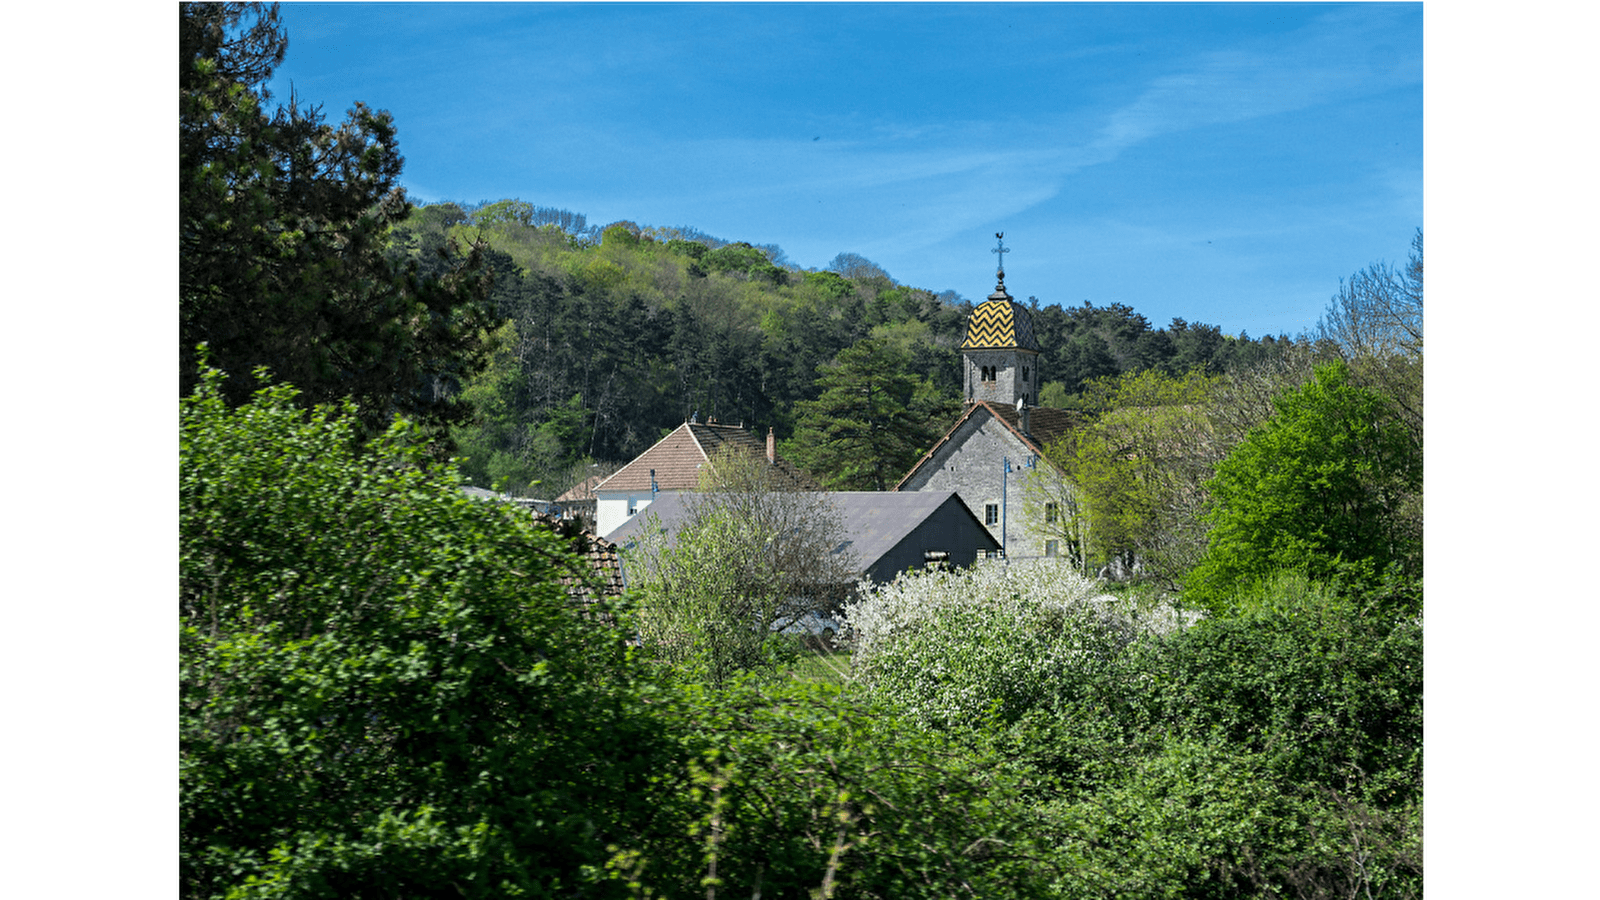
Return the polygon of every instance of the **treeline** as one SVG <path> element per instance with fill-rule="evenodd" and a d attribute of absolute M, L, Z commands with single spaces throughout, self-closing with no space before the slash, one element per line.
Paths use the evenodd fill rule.
<path fill-rule="evenodd" d="M 1197 605 L 1225 599 L 1280 568 L 1326 578 L 1357 564 L 1419 580 L 1422 568 L 1423 494 L 1423 237 L 1419 228 L 1404 266 L 1374 263 L 1341 282 L 1309 339 L 1284 346 L 1265 358 L 1214 375 L 1198 367 L 1177 377 L 1152 368 L 1094 380 L 1073 402 L 1080 425 L 1045 450 L 1060 477 L 1032 484 L 1032 505 L 1052 504 L 1057 512 L 1046 525 L 1074 561 L 1091 573 L 1113 561 Z"/>
<path fill-rule="evenodd" d="M 512 199 L 470 206 L 446 202 L 415 209 L 391 231 L 391 258 L 445 272 L 450 245 L 480 245 L 492 276 L 493 352 L 483 373 L 460 381 L 457 397 L 472 409 L 473 420 L 455 432 L 470 478 L 516 490 L 560 491 L 592 462 L 628 460 L 691 415 L 775 429 L 780 439 L 792 438 L 799 425 L 799 403 L 819 399 L 818 370 L 867 338 L 884 341 L 898 352 L 897 366 L 936 395 L 955 401 L 960 393 L 960 343 L 972 302 L 951 291 L 936 292 L 896 282 L 884 269 L 856 254 L 842 253 L 822 272 L 791 266 L 778 246 L 724 241 L 689 227 L 653 228 L 622 221 L 597 229 L 580 214 Z M 1048 379 L 1041 400 L 1064 406 L 1092 380 L 1135 370 L 1226 372 L 1276 354 L 1291 343 L 1287 336 L 1254 339 L 1224 335 L 1218 326 L 1176 320 L 1160 329 L 1126 305 L 1061 307 L 1028 297 Z"/>

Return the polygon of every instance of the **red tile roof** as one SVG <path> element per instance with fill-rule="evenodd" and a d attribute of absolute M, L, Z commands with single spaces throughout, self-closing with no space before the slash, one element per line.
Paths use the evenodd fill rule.
<path fill-rule="evenodd" d="M 606 478 L 602 475 L 594 475 L 584 480 L 556 498 L 556 502 L 561 503 L 595 500 L 594 488 Z"/>
<path fill-rule="evenodd" d="M 594 491 L 647 491 L 651 489 L 651 469 L 655 470 L 656 489 L 662 491 L 698 491 L 700 474 L 719 453 L 734 452 L 766 459 L 765 443 L 741 427 L 686 422 L 603 482 L 594 487 Z M 821 486 L 808 474 L 777 456 L 774 463 L 777 487 L 781 490 L 821 490 Z"/>

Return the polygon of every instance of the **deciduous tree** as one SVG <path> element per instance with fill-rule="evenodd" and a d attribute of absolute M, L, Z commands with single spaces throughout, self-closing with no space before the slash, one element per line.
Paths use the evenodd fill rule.
<path fill-rule="evenodd" d="M 1207 484 L 1211 500 L 1207 552 L 1184 582 L 1186 600 L 1221 610 L 1255 583 L 1279 570 L 1297 571 L 1322 580 L 1336 575 L 1342 564 L 1362 565 L 1379 574 L 1394 564 L 1410 577 L 1421 577 L 1421 516 L 1416 504 L 1422 488 L 1422 455 L 1390 398 L 1352 383 L 1347 364 L 1337 362 L 1317 368 L 1314 380 L 1276 399 L 1277 415 L 1248 437 L 1216 465 L 1216 474 Z"/>
<path fill-rule="evenodd" d="M 848 547 L 839 512 L 822 493 L 780 490 L 765 459 L 729 453 L 717 456 L 702 478 L 701 493 L 687 496 L 688 516 L 669 533 L 647 511 L 640 543 L 628 554 L 630 581 L 640 593 L 639 624 L 641 638 L 654 654 L 676 665 L 700 666 L 713 683 L 723 684 L 740 672 L 764 669 L 774 662 L 774 634 L 795 626 L 812 626 L 818 618 L 835 614 L 856 577 L 856 556 Z"/>
<path fill-rule="evenodd" d="M 1077 404 L 1089 418 L 1086 424 L 1047 448 L 1047 455 L 1066 476 L 1059 484 L 1043 478 L 1031 482 L 1030 506 L 1055 503 L 1053 529 L 1070 547 L 1082 547 L 1085 534 L 1098 559 L 1125 553 L 1139 560 L 1143 574 L 1173 584 L 1196 563 L 1204 547 L 1204 529 L 1199 517 L 1205 506 L 1202 484 L 1223 454 L 1211 424 L 1212 394 L 1219 379 L 1194 371 L 1177 379 L 1154 369 L 1091 382 Z"/>
<path fill-rule="evenodd" d="M 183 897 L 547 896 L 551 884 L 577 884 L 612 858 L 607 845 L 646 846 L 659 802 L 649 787 L 682 764 L 672 738 L 640 699 L 623 632 L 580 614 L 559 580 L 586 572 L 561 540 L 523 515 L 463 497 L 452 471 L 428 463 L 404 422 L 358 451 L 352 407 L 301 409 L 292 387 L 271 385 L 236 410 L 224 403 L 220 373 L 211 370 L 182 408 L 180 443 L 179 875 Z"/>

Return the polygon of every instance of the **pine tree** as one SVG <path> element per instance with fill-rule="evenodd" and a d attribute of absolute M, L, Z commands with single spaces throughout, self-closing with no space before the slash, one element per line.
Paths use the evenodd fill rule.
<path fill-rule="evenodd" d="M 260 365 L 299 388 L 309 404 L 350 396 L 359 402 L 374 430 L 401 412 L 426 426 L 464 419 L 467 409 L 449 400 L 457 381 L 480 364 L 486 287 L 479 246 L 463 254 L 447 246 L 444 275 L 423 277 L 415 261 L 392 262 L 385 253 L 389 229 L 412 209 L 397 181 L 402 165 L 392 116 L 357 103 L 338 127 L 325 123 L 319 107 L 303 107 L 295 97 L 268 116 L 266 83 L 288 47 L 275 5 L 185 3 L 180 6 L 180 392 L 191 393 L 196 381 L 195 347 L 207 343 L 212 364 L 237 375 L 228 388 L 230 401 L 242 403 L 252 389 L 247 374 Z"/>
<path fill-rule="evenodd" d="M 833 362 L 818 368 L 818 384 L 823 390 L 818 400 L 799 402 L 799 427 L 788 452 L 802 466 L 830 488 L 840 490 L 887 490 L 907 471 L 934 440 L 936 423 L 943 420 L 946 405 L 927 382 L 911 374 L 909 356 L 881 339 L 866 338 L 840 353 Z"/>

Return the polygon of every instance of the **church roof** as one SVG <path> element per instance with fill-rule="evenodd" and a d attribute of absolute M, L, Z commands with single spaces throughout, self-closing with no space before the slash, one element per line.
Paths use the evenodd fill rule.
<path fill-rule="evenodd" d="M 651 490 L 651 470 L 655 469 L 656 489 L 662 491 L 698 491 L 700 473 L 719 453 L 734 452 L 766 459 L 766 445 L 742 427 L 686 422 L 606 480 L 594 486 L 593 491 L 623 491 L 638 492 Z M 774 486 L 780 490 L 819 490 L 820 486 L 810 476 L 776 454 L 773 464 Z"/>
<path fill-rule="evenodd" d="M 1025 307 L 1015 302 L 1005 290 L 1002 280 L 986 301 L 978 305 L 969 316 L 965 336 L 961 346 L 961 350 L 984 349 L 1008 349 L 1017 348 L 1039 352 L 1041 348 L 1034 334 L 1029 313 Z"/>
<path fill-rule="evenodd" d="M 1001 421 L 1022 444 L 1044 461 L 1044 448 L 1060 439 L 1080 424 L 1079 418 L 1071 412 L 1047 407 L 1028 407 L 1029 427 L 1026 433 L 1021 426 L 1021 416 L 1018 410 L 1008 404 L 993 404 L 986 401 L 976 401 L 969 404 L 964 412 L 943 436 L 905 475 L 892 490 L 899 491 L 914 475 L 931 461 L 947 450 L 950 442 L 965 423 L 976 415 L 985 414 Z"/>

